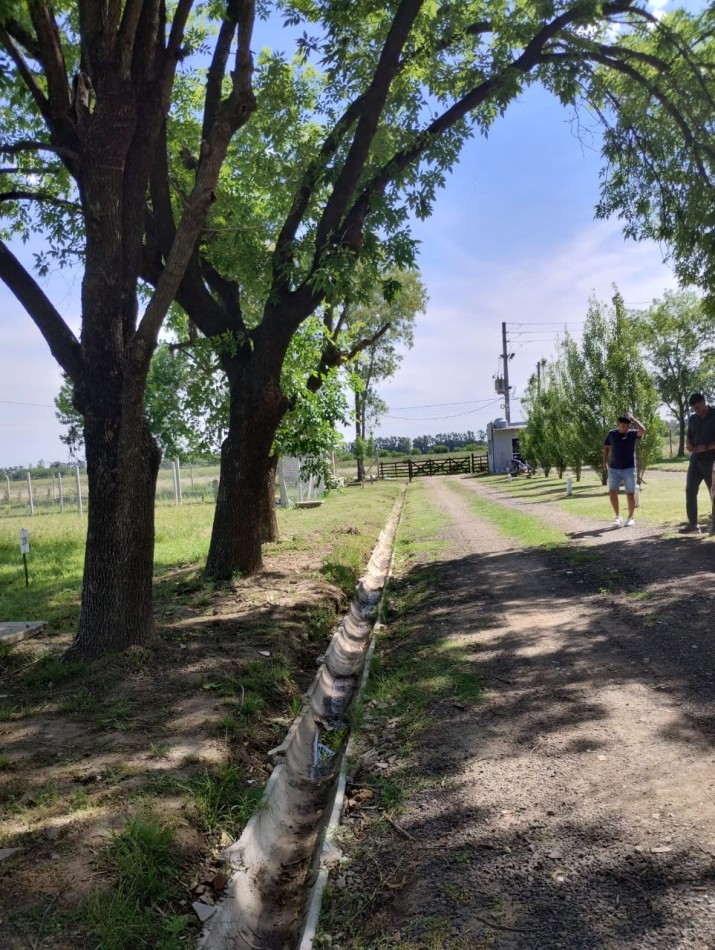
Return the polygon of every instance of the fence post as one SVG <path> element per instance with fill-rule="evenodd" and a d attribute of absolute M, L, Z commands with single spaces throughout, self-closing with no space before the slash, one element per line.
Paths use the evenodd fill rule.
<path fill-rule="evenodd" d="M 76 479 L 77 497 L 78 512 L 81 516 L 83 512 L 83 507 L 81 489 L 81 485 L 79 465 L 76 465 L 75 472 Z"/>
<path fill-rule="evenodd" d="M 5 471 L 5 476 L 7 484 L 7 498 L 8 504 L 10 501 L 10 494 L 11 488 L 9 476 Z"/>
<path fill-rule="evenodd" d="M 191 462 L 189 462 L 190 485 L 192 494 L 193 494 L 194 488 L 193 470 L 193 466 Z"/>
<path fill-rule="evenodd" d="M 182 496 L 181 475 L 180 462 L 178 458 L 174 460 L 174 462 L 176 473 L 177 497 L 177 504 L 181 505 L 183 501 Z"/>
<path fill-rule="evenodd" d="M 176 464 L 176 460 L 172 460 L 172 474 L 173 478 L 174 490 L 175 504 L 178 506 L 179 502 L 178 483 L 177 478 Z"/>
<path fill-rule="evenodd" d="M 34 507 L 32 491 L 32 485 L 30 472 L 28 470 L 27 474 L 28 490 L 30 513 L 31 516 L 34 516 Z"/>
<path fill-rule="evenodd" d="M 408 481 L 412 481 L 413 476 L 412 465 L 412 460 L 410 456 L 408 459 Z"/>
<path fill-rule="evenodd" d="M 57 473 L 59 492 L 59 497 L 60 511 L 63 512 L 64 510 L 64 498 L 63 491 L 62 478 L 61 473 Z"/>

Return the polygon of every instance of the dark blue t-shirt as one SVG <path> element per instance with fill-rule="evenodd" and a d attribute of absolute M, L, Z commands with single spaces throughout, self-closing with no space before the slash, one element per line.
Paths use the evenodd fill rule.
<path fill-rule="evenodd" d="M 610 445 L 609 467 L 620 469 L 634 468 L 636 464 L 635 457 L 635 449 L 638 436 L 637 430 L 631 429 L 622 434 L 618 429 L 613 429 L 608 432 L 603 445 Z"/>

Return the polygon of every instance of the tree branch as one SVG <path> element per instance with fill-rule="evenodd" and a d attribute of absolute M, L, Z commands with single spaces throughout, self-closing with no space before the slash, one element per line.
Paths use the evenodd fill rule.
<path fill-rule="evenodd" d="M 14 62 L 20 76 L 46 122 L 51 126 L 51 113 L 48 100 L 37 83 L 33 74 L 13 38 L 5 28 L 0 24 L 0 43 Z"/>
<path fill-rule="evenodd" d="M 40 50 L 39 61 L 42 65 L 47 84 L 49 108 L 53 118 L 53 124 L 65 120 L 71 104 L 70 87 L 59 32 L 51 4 L 32 2 L 28 4 L 30 16 L 38 38 Z"/>
<path fill-rule="evenodd" d="M 0 241 L 0 277 L 25 309 L 42 334 L 48 344 L 53 355 L 61 367 L 70 377 L 76 386 L 81 380 L 83 372 L 83 364 L 79 342 L 39 285 L 9 249 L 4 242 Z"/>
<path fill-rule="evenodd" d="M 137 29 L 142 14 L 143 0 L 127 0 L 124 9 L 118 31 L 118 55 L 120 75 L 127 80 L 130 76 Z"/>
<path fill-rule="evenodd" d="M 13 191 L 0 192 L 0 202 L 19 200 L 27 200 L 54 205 L 68 209 L 78 213 L 82 211 L 81 206 L 73 202 L 60 198 L 48 193 L 39 192 L 35 192 L 27 190 L 11 190 Z"/>
<path fill-rule="evenodd" d="M 221 100 L 223 82 L 234 36 L 237 28 L 237 18 L 235 10 L 231 16 L 232 9 L 237 5 L 227 4 L 227 15 L 222 22 L 217 39 L 213 55 L 207 74 L 205 89 L 205 99 L 201 138 L 206 141 L 214 125 Z"/>
<path fill-rule="evenodd" d="M 21 141 L 10 143 L 4 143 L 0 142 L 0 154 L 11 155 L 31 151 L 50 151 L 62 157 L 70 158 L 76 161 L 79 158 L 77 152 L 65 147 L 44 142 L 29 140 L 21 140 Z"/>
<path fill-rule="evenodd" d="M 401 0 L 384 43 L 372 80 L 365 94 L 364 103 L 351 145 L 318 224 L 316 235 L 316 247 L 323 247 L 338 228 L 346 206 L 354 192 L 365 165 L 392 82 L 400 67 L 400 56 L 422 6 L 422 0 Z"/>
<path fill-rule="evenodd" d="M 213 193 L 231 138 L 240 127 L 248 121 L 256 105 L 251 83 L 253 68 L 250 46 L 254 17 L 254 0 L 231 0 L 231 6 L 237 9 L 238 43 L 231 92 L 218 108 L 215 122 L 202 149 L 202 161 L 198 170 L 194 187 L 179 224 L 156 289 L 134 336 L 130 350 L 130 360 L 148 365 L 155 346 L 161 324 L 172 301 L 176 297 L 188 266 L 195 253 L 196 242 L 206 219 L 207 210 L 215 197 Z"/>

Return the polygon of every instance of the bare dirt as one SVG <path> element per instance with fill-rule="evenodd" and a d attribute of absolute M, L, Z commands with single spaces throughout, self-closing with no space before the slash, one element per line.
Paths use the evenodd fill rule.
<path fill-rule="evenodd" d="M 189 921 L 188 945 L 200 929 L 190 906 L 197 896 L 212 904 L 224 849 L 242 830 L 236 819 L 212 820 L 198 814 L 188 787 L 225 765 L 239 769 L 245 793 L 261 792 L 270 772 L 265 752 L 283 739 L 293 718 L 295 705 L 315 674 L 315 657 L 324 650 L 332 627 L 348 600 L 343 592 L 319 573 L 331 544 L 326 541 L 313 550 L 297 550 L 290 544 L 267 558 L 263 574 L 213 589 L 202 584 L 193 567 L 164 576 L 156 601 L 156 637 L 150 645 L 93 664 L 63 679 L 67 670 L 57 663 L 57 681 L 46 668 L 39 678 L 35 671 L 71 644 L 71 635 L 47 632 L 17 644 L 0 654 L 0 948 L 74 950 L 98 945 L 84 927 L 80 907 L 90 893 L 114 885 L 104 855 L 107 844 L 131 816 L 149 810 L 176 831 L 182 898 L 172 910 Z M 243 685 L 258 677 L 260 704 L 249 710 L 250 690 Z M 335 530 L 335 540 L 360 529 L 347 523 Z"/>
<path fill-rule="evenodd" d="M 321 945 L 337 948 L 417 947 L 510 950 L 704 950 L 715 947 L 715 588 L 715 540 L 677 537 L 649 527 L 611 529 L 606 506 L 603 523 L 578 519 L 552 506 L 530 505 L 489 488 L 477 479 L 432 478 L 423 483 L 429 503 L 448 516 L 449 526 L 440 534 L 447 548 L 395 578 L 396 601 L 428 573 L 431 597 L 399 619 L 410 638 L 388 648 L 406 653 L 417 643 L 442 650 L 450 644 L 468 648 L 468 660 L 485 687 L 479 704 L 441 703 L 431 710 L 431 725 L 396 760 L 386 710 L 353 788 L 344 834 L 347 863 L 332 874 L 332 901 Z M 469 510 L 470 491 L 530 511 L 569 534 L 568 547 L 556 550 L 525 550 Z M 381 759 L 383 777 L 410 785 L 410 797 L 388 825 L 362 804 L 359 789 L 378 781 L 374 763 Z"/>

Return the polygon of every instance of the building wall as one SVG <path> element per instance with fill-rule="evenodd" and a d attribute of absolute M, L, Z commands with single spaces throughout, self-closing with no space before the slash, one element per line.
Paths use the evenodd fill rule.
<path fill-rule="evenodd" d="M 511 426 L 503 428 L 495 427 L 492 423 L 488 423 L 487 431 L 489 471 L 494 474 L 505 472 L 509 467 L 515 450 L 514 446 L 525 426 Z"/>

